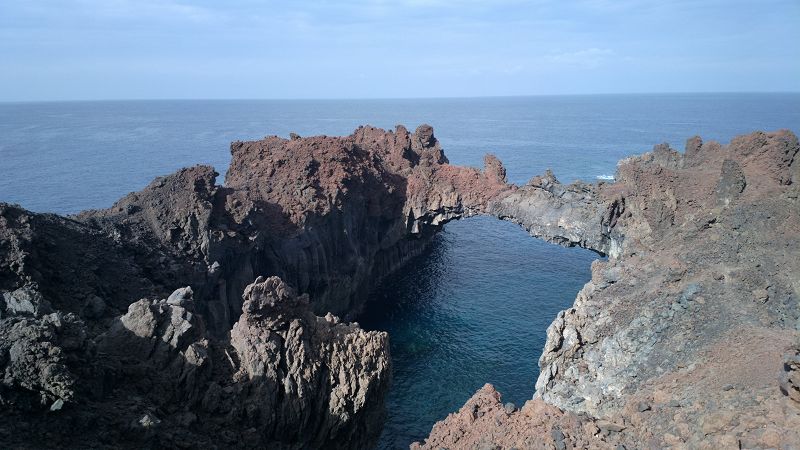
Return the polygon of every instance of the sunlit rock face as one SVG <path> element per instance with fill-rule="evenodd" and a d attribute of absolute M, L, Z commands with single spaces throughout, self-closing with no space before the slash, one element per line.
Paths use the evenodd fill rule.
<path fill-rule="evenodd" d="M 106 320 L 107 330 L 92 337 L 94 330 L 73 313 L 13 314 L 0 321 L 1 348 L 6 376 L 0 393 L 9 410 L 0 426 L 4 442 L 37 446 L 53 440 L 64 446 L 82 447 L 104 443 L 135 443 L 170 447 L 216 445 L 295 449 L 316 448 L 370 448 L 378 437 L 384 416 L 383 401 L 390 382 L 390 360 L 387 333 L 362 331 L 357 324 L 342 323 L 336 316 L 317 317 L 311 312 L 306 294 L 301 296 L 277 277 L 259 278 L 245 289 L 242 313 L 230 333 L 230 339 L 218 340 L 208 334 L 189 287 L 178 289 L 165 300 L 142 299 L 131 304 L 124 315 Z M 35 433 L 47 422 L 48 435 Z"/>
<path fill-rule="evenodd" d="M 560 313 L 548 329 L 535 398 L 518 411 L 502 414 L 500 395 L 483 388 L 462 410 L 436 425 L 421 448 L 492 446 L 525 448 L 553 445 L 557 448 L 639 446 L 703 448 L 796 446 L 800 441 L 800 409 L 796 399 L 797 345 L 800 340 L 800 257 L 800 223 L 798 139 L 789 131 L 739 136 L 726 146 L 692 137 L 683 155 L 661 144 L 653 152 L 619 162 L 615 183 L 595 185 L 571 192 L 558 185 L 550 175 L 536 178 L 529 183 L 557 196 L 571 196 L 560 217 L 576 217 L 573 207 L 599 198 L 600 208 L 580 208 L 580 213 L 601 220 L 570 220 L 570 225 L 586 224 L 563 238 L 609 254 L 609 260 L 592 263 L 592 279 L 578 294 L 573 307 Z M 525 187 L 500 202 L 507 202 L 516 221 L 525 223 Z M 559 222 L 543 218 L 544 225 L 527 226 L 536 235 L 544 234 L 536 228 Z M 543 411 L 542 403 L 558 407 L 559 413 Z M 546 218 L 552 210 L 542 207 L 537 217 Z M 531 196 L 547 195 L 533 190 Z"/>

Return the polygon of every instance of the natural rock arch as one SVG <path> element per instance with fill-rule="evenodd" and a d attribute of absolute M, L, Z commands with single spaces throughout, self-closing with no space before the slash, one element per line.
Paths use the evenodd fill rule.
<path fill-rule="evenodd" d="M 701 396 L 736 408 L 738 424 L 766 415 L 761 404 L 778 411 L 781 398 L 773 380 L 784 371 L 779 355 L 796 343 L 800 303 L 794 274 L 800 273 L 797 190 L 800 179 L 797 137 L 787 131 L 746 135 L 725 146 L 690 138 L 684 155 L 660 144 L 653 152 L 621 161 L 615 183 L 561 185 L 550 172 L 518 187 L 507 183 L 500 161 L 488 155 L 484 170 L 449 165 L 431 127 L 422 125 L 412 134 L 400 125 L 393 132 L 362 126 L 348 137 L 277 138 L 231 144 L 232 160 L 224 186 L 217 185 L 214 168 L 199 165 L 159 179 L 106 210 L 87 211 L 71 218 L 28 212 L 16 206 L 0 204 L 0 288 L 3 294 L 1 334 L 5 342 L 21 333 L 31 338 L 23 352 L 0 345 L 0 359 L 11 371 L 0 394 L 30 426 L 39 420 L 76 422 L 74 404 L 97 400 L 110 407 L 115 399 L 79 382 L 97 376 L 91 363 L 98 341 L 113 322 L 141 298 L 166 299 L 176 287 L 192 286 L 195 313 L 202 317 L 207 338 L 219 359 L 213 366 L 240 369 L 241 360 L 227 333 L 242 319 L 249 286 L 257 276 L 277 276 L 300 293 L 308 294 L 315 313 L 355 317 L 373 285 L 423 249 L 430 238 L 446 221 L 482 213 L 518 223 L 535 236 L 563 245 L 587 247 L 612 258 L 593 263 L 592 277 L 571 307 L 552 322 L 541 361 L 536 396 L 570 414 L 585 413 L 591 423 L 599 417 L 619 417 L 644 397 L 653 403 L 665 374 L 680 377 L 686 364 L 711 351 L 722 357 L 714 372 L 721 381 L 736 373 L 734 346 L 751 349 L 768 376 L 751 379 L 749 389 L 768 400 L 748 403 L 747 395 L 721 399 L 709 393 L 684 392 L 681 402 Z M 599 441 L 642 442 L 679 432 L 653 415 L 639 417 L 640 424 L 605 427 L 628 433 Z M 353 356 L 371 350 L 381 362 L 386 340 L 348 328 L 344 335 L 321 332 L 320 346 L 344 338 Z M 333 427 L 345 436 L 363 427 L 351 413 Z M 787 436 L 796 436 L 800 419 L 787 414 L 777 420 Z M 336 326 L 338 319 L 294 311 L 310 324 L 326 321 L 321 331 Z M 366 397 L 344 395 L 343 402 L 379 402 L 383 382 Z M 256 429 L 254 443 L 272 443 L 278 433 Z M 434 434 L 428 445 L 452 445 L 453 433 Z M 579 441 L 583 428 L 549 435 Z M 785 392 L 795 392 L 793 365 L 788 364 Z M 169 424 L 182 432 L 193 428 L 170 415 Z M 140 439 L 174 439 L 177 434 L 140 434 Z M 171 340 L 159 328 L 146 338 Z M 165 409 L 190 409 L 197 406 L 176 402 Z M 195 428 L 193 432 L 214 443 L 217 437 Z M 387 366 L 376 362 L 382 368 L 366 378 L 383 378 Z M 686 420 L 697 420 L 709 412 L 698 409 Z M 37 356 L 45 352 L 65 357 L 56 361 Z M 172 318 L 174 308 L 151 303 Z M 28 360 L 50 369 L 31 372 Z M 496 424 L 498 435 L 526 437 L 509 432 Z M 782 252 L 770 252 L 776 241 L 782 243 Z M 76 430 L 62 426 L 65 439 Z M 285 385 L 279 399 L 294 391 Z M 273 379 L 288 381 L 286 370 Z M 289 448 L 309 442 L 283 443 Z"/>

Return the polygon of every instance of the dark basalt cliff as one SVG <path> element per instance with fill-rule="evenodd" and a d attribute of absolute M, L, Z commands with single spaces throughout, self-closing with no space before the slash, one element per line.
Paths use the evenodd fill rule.
<path fill-rule="evenodd" d="M 87 211 L 71 218 L 35 213 L 0 203 L 0 366 L 4 369 L 0 400 L 6 411 L 0 421 L 0 441 L 10 445 L 257 446 L 276 448 L 367 448 L 381 429 L 383 401 L 389 382 L 388 336 L 341 323 L 337 317 L 356 318 L 376 282 L 425 248 L 430 238 L 446 221 L 484 213 L 518 223 L 535 236 L 563 245 L 587 247 L 611 258 L 593 265 L 593 278 L 579 294 L 574 307 L 559 315 L 549 329 L 536 398 L 519 411 L 503 406 L 491 385 L 484 388 L 458 413 L 435 426 L 425 448 L 588 446 L 647 443 L 654 446 L 744 443 L 799 442 L 797 362 L 800 234 L 798 142 L 790 132 L 758 133 L 736 139 L 728 146 L 691 139 L 682 155 L 661 144 L 650 154 L 620 162 L 616 183 L 562 185 L 550 172 L 522 186 L 509 185 L 500 161 L 487 155 L 484 171 L 449 165 L 430 126 L 421 126 L 412 134 L 400 125 L 394 132 L 363 126 L 347 137 L 269 138 L 234 143 L 225 186 L 216 185 L 213 167 L 196 166 L 159 179 L 106 210 Z"/>
<path fill-rule="evenodd" d="M 369 448 L 382 427 L 383 403 L 390 376 L 386 333 L 363 332 L 355 325 L 342 325 L 334 314 L 352 318 L 361 310 L 370 289 L 385 275 L 422 250 L 444 220 L 475 212 L 506 185 L 496 174 L 449 166 L 429 126 L 420 126 L 414 134 L 399 126 L 395 133 L 364 126 L 348 137 L 276 138 L 231 144 L 232 160 L 225 186 L 216 185 L 214 168 L 197 166 L 155 180 L 141 192 L 131 193 L 107 210 L 87 211 L 72 217 L 33 213 L 0 203 L 0 365 L 4 371 L 0 400 L 7 412 L 0 421 L 0 441 L 12 445 L 85 447 L 99 443 L 137 446 L 232 445 L 280 448 Z"/>
<path fill-rule="evenodd" d="M 360 310 L 368 292 L 383 276 L 420 251 L 444 221 L 482 208 L 487 199 L 506 186 L 502 180 L 491 179 L 476 169 L 449 166 L 430 126 L 421 126 L 414 134 L 399 125 L 395 133 L 364 126 L 348 137 L 317 137 L 285 139 L 273 137 L 251 142 L 234 142 L 231 147 L 232 159 L 224 187 L 215 185 L 216 174 L 211 167 L 197 166 L 157 180 L 141 192 L 129 194 L 109 209 L 78 214 L 78 220 L 135 249 L 141 266 L 154 272 L 165 293 L 177 285 L 192 285 L 211 330 L 224 334 L 241 312 L 241 292 L 257 275 L 276 275 L 312 299 L 312 308 L 319 314 L 332 313 L 352 319 Z"/>

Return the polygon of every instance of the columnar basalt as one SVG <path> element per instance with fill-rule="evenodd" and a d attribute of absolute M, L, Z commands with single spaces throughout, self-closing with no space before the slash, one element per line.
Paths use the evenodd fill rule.
<path fill-rule="evenodd" d="M 277 275 L 300 291 L 311 295 L 313 309 L 321 315 L 329 311 L 352 319 L 360 310 L 368 292 L 382 277 L 425 248 L 430 236 L 448 220 L 485 211 L 486 201 L 507 187 L 498 160 L 491 160 L 492 170 L 485 174 L 475 169 L 450 166 L 429 126 L 422 125 L 412 134 L 400 125 L 394 132 L 363 126 L 347 137 L 269 138 L 250 142 L 235 142 L 231 145 L 232 161 L 223 187 L 215 184 L 216 173 L 211 167 L 199 166 L 157 179 L 141 192 L 129 194 L 110 209 L 84 212 L 76 218 L 135 248 L 143 266 L 161 268 L 159 283 L 167 290 L 178 283 L 196 286 L 195 295 L 212 331 L 224 333 L 238 317 L 242 289 L 260 274 Z"/>
<path fill-rule="evenodd" d="M 763 446 L 800 440 L 794 362 L 798 343 L 800 234 L 798 141 L 791 132 L 757 133 L 736 139 L 726 146 L 691 138 L 683 155 L 662 144 L 647 154 L 620 162 L 615 183 L 560 183 L 550 171 L 522 186 L 508 185 L 502 164 L 489 154 L 482 170 L 450 165 L 429 125 L 410 132 L 400 125 L 393 132 L 363 126 L 347 137 L 272 138 L 231 144 L 232 160 L 224 185 L 217 185 L 214 168 L 198 165 L 161 178 L 110 207 L 64 218 L 0 203 L 0 363 L 5 373 L 0 400 L 9 412 L 0 423 L 2 442 L 86 446 L 90 444 L 264 446 L 279 448 L 367 448 L 378 435 L 390 368 L 386 334 L 365 332 L 334 317 L 355 318 L 376 282 L 425 248 L 431 236 L 448 221 L 483 213 L 520 224 L 532 235 L 561 245 L 586 247 L 610 257 L 592 266 L 592 277 L 569 310 L 562 312 L 548 329 L 535 399 L 520 410 L 501 405 L 499 394 L 487 385 L 460 411 L 435 427 L 423 447 L 518 446 L 601 446 L 644 442 L 656 446 L 684 444 Z M 50 435 L 37 433 L 47 423 Z"/>
<path fill-rule="evenodd" d="M 238 434 L 246 436 L 245 445 L 268 445 L 280 448 L 333 447 L 364 448 L 374 441 L 381 428 L 381 411 L 389 377 L 388 346 L 385 336 L 342 325 L 333 313 L 353 317 L 365 302 L 367 293 L 379 279 L 422 250 L 443 221 L 425 209 L 428 198 L 416 189 L 440 189 L 430 180 L 440 172 L 446 193 L 452 194 L 462 181 L 475 186 L 474 208 L 487 196 L 478 188 L 485 182 L 503 188 L 504 182 L 475 170 L 449 166 L 430 126 L 421 126 L 413 134 L 399 126 L 393 133 L 364 126 L 348 137 L 276 138 L 231 144 L 232 163 L 224 186 L 217 185 L 215 169 L 200 165 L 158 178 L 141 192 L 131 193 L 107 210 L 87 211 L 71 218 L 31 213 L 13 205 L 0 205 L 0 273 L 2 336 L 0 359 L 7 373 L 0 395 L 11 414 L 0 425 L 3 442 L 35 442 L 35 430 L 47 422 L 53 439 L 66 445 L 86 446 L 94 442 L 130 440 L 138 445 L 178 445 L 183 442 L 231 445 Z M 292 307 L 276 308 L 273 301 L 252 298 L 261 288 L 247 287 L 259 276 L 280 276 L 287 284 L 269 288 L 276 296 L 309 300 L 286 300 Z M 325 316 L 331 331 L 311 315 L 311 309 Z M 294 289 L 310 297 L 281 294 Z M 448 197 L 445 201 L 460 202 L 460 197 Z M 219 426 L 230 421 L 227 432 Z M 178 286 L 190 287 L 169 294 Z"/>
<path fill-rule="evenodd" d="M 0 351 L 5 373 L 0 395 L 6 409 L 0 424 L 0 441 L 9 446 L 86 448 L 95 446 L 170 447 L 224 446 L 293 449 L 318 448 L 370 448 L 382 428 L 383 400 L 389 385 L 390 363 L 386 333 L 362 331 L 356 324 L 342 324 L 336 316 L 317 317 L 310 311 L 307 295 L 299 296 L 277 277 L 259 278 L 245 289 L 242 314 L 230 333 L 230 340 L 218 340 L 209 335 L 189 287 L 179 289 L 163 300 L 142 299 L 131 304 L 124 315 L 105 321 L 106 331 L 92 337 L 92 329 L 73 313 L 12 314 L 0 321 Z"/>

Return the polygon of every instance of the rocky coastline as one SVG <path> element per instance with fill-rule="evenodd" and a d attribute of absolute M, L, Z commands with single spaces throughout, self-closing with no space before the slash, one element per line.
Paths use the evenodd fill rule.
<path fill-rule="evenodd" d="M 800 331 L 800 167 L 797 136 L 787 131 L 739 136 L 726 146 L 691 137 L 683 154 L 662 143 L 644 155 L 620 161 L 615 183 L 561 186 L 548 173 L 501 200 L 493 213 L 518 223 L 534 234 L 556 242 L 589 247 L 609 255 L 609 259 L 592 264 L 592 279 L 578 294 L 573 307 L 560 313 L 548 329 L 534 398 L 520 408 L 502 403 L 500 394 L 487 384 L 462 409 L 435 425 L 429 437 L 412 448 L 793 448 L 800 445 L 800 407 L 797 384 Z M 543 203 L 541 196 L 567 200 Z M 548 231 L 557 224 L 566 234 Z"/>
<path fill-rule="evenodd" d="M 548 329 L 536 397 L 520 408 L 500 403 L 500 394 L 487 384 L 462 409 L 436 425 L 420 448 L 522 448 L 707 446 L 776 447 L 800 444 L 800 257 L 800 145 L 792 132 L 755 133 L 734 139 L 728 146 L 691 138 L 682 154 L 660 144 L 650 153 L 620 161 L 615 182 L 562 184 L 549 172 L 519 187 L 508 183 L 500 160 L 488 154 L 483 170 L 450 165 L 431 127 L 423 124 L 412 133 L 400 125 L 393 132 L 363 126 L 347 137 L 275 137 L 231 144 L 232 161 L 222 186 L 213 167 L 196 166 L 162 177 L 104 210 L 92 210 L 70 217 L 34 213 L 0 202 L 0 363 L 4 376 L 0 389 L 0 441 L 12 447 L 165 447 L 370 448 L 381 431 L 384 399 L 390 383 L 389 336 L 340 321 L 357 319 L 374 285 L 422 250 L 447 221 L 484 213 L 515 222 L 537 237 L 562 245 L 587 247 L 610 258 L 592 265 L 592 277 L 569 310 L 562 312 Z"/>

